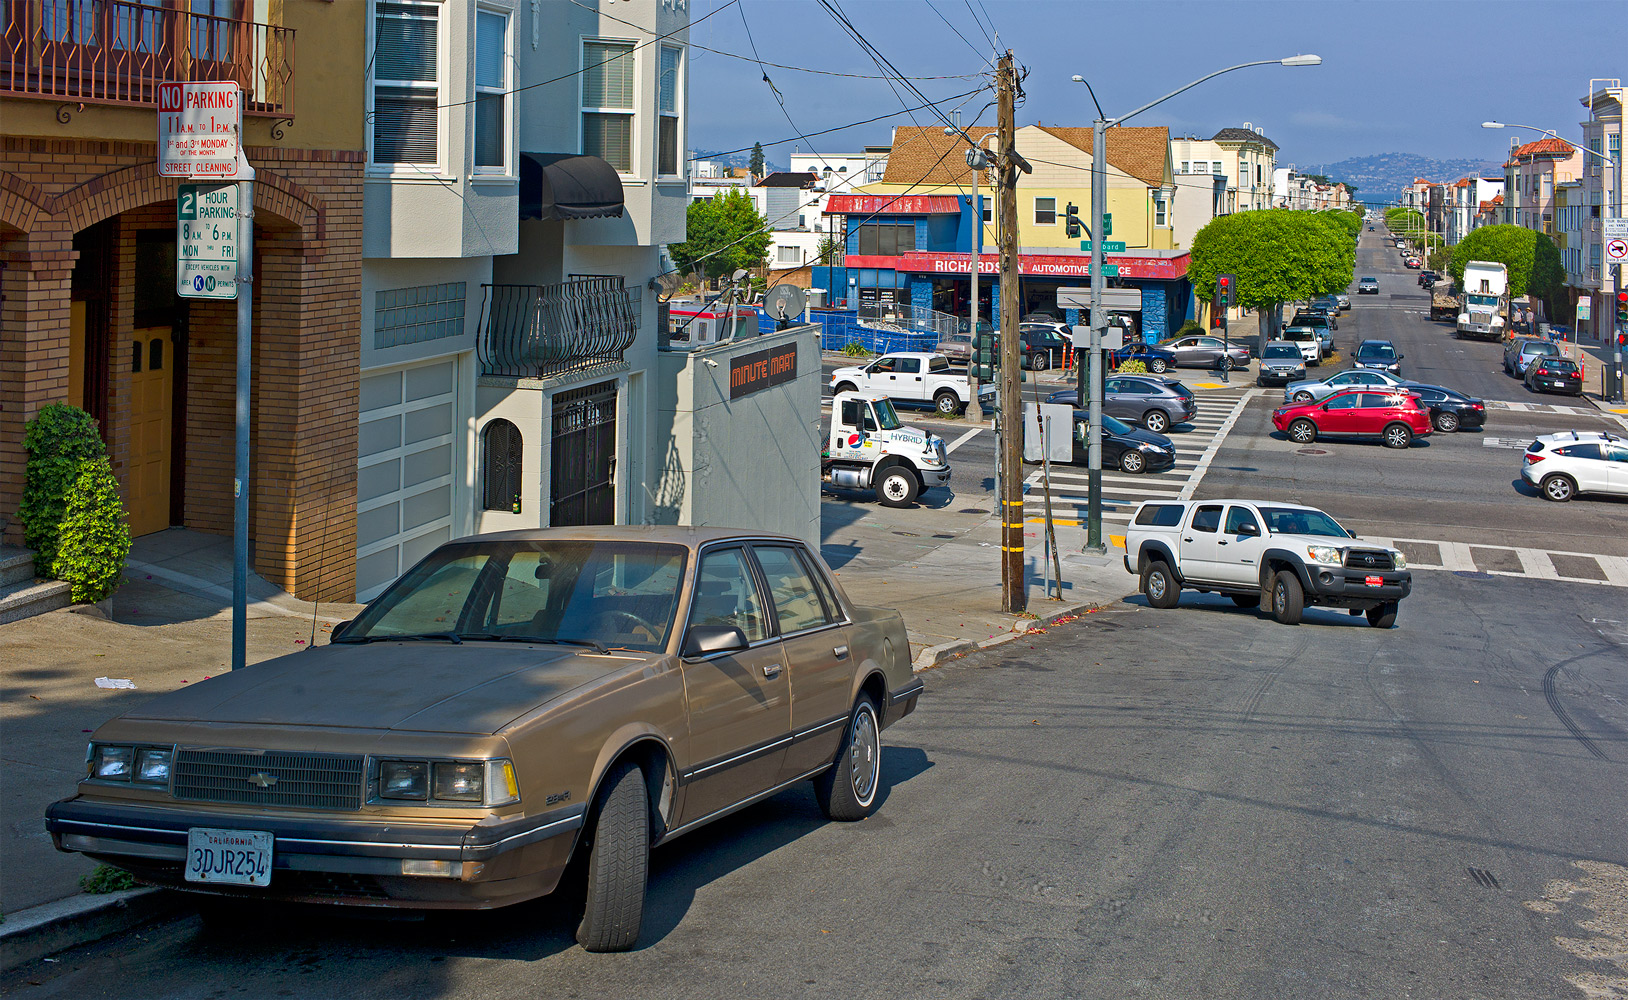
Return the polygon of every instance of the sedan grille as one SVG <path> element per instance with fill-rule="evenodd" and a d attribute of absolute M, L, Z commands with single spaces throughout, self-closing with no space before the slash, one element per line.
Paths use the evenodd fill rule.
<path fill-rule="evenodd" d="M 186 801 L 293 808 L 359 810 L 364 796 L 364 757 L 351 755 L 222 749 L 179 748 L 175 757 L 172 793 L 175 798 Z"/>
<path fill-rule="evenodd" d="M 1382 550 L 1351 550 L 1346 554 L 1345 567 L 1350 568 L 1372 570 L 1390 570 L 1394 568 L 1392 557 L 1390 553 Z"/>

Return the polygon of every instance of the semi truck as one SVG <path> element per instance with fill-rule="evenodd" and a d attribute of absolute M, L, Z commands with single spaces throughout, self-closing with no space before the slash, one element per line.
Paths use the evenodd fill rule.
<path fill-rule="evenodd" d="M 1456 329 L 1456 338 L 1502 340 L 1508 329 L 1509 303 L 1507 269 L 1502 262 L 1470 261 L 1465 266 Z"/>

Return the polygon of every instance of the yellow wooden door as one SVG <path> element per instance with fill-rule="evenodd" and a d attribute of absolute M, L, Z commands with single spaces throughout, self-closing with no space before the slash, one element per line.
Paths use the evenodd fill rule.
<path fill-rule="evenodd" d="M 125 361 L 129 366 L 131 385 L 131 409 L 127 508 L 132 536 L 140 536 L 170 527 L 171 444 L 173 384 L 173 346 L 170 327 L 136 329 L 127 345 Z"/>

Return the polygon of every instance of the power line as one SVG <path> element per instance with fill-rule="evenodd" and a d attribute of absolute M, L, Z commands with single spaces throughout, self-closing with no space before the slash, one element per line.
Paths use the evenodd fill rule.
<path fill-rule="evenodd" d="M 963 0 L 978 29 L 990 46 L 992 53 L 995 48 L 995 44 L 988 31 L 986 31 L 983 23 L 979 21 L 978 16 L 972 7 L 970 0 Z"/>
<path fill-rule="evenodd" d="M 951 30 L 958 37 L 976 54 L 985 60 L 986 64 L 990 63 L 988 57 L 982 55 L 974 44 L 933 4 L 931 0 L 923 0 L 926 4 Z"/>
<path fill-rule="evenodd" d="M 922 110 L 934 103 L 947 103 L 972 97 L 989 89 L 987 85 L 973 90 L 898 112 L 891 112 L 868 119 L 810 133 L 803 136 L 793 136 L 767 143 L 759 143 L 766 148 L 770 148 L 788 143 L 800 138 L 808 139 L 878 122 L 917 110 Z M 707 158 L 751 151 L 752 147 L 742 147 L 735 150 L 716 151 L 709 153 Z"/>

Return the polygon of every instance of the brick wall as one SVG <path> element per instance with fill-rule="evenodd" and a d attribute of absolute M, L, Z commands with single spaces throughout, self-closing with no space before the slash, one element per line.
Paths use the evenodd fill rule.
<path fill-rule="evenodd" d="M 357 396 L 359 382 L 362 159 L 360 152 L 251 147 L 246 153 L 259 173 L 256 194 L 255 372 L 251 441 L 251 527 L 256 571 L 304 599 L 351 599 L 354 575 Z M 23 480 L 22 424 L 45 404 L 66 399 L 70 377 L 67 344 L 73 233 L 105 218 L 119 217 L 109 332 L 112 341 L 107 430 L 115 472 L 123 476 L 128 456 L 129 375 L 128 345 L 133 328 L 136 234 L 144 228 L 173 229 L 175 181 L 156 176 L 154 144 L 4 137 L 0 146 L 0 288 L 0 513 L 14 520 Z M 190 306 L 184 417 L 173 433 L 185 435 L 184 526 L 197 530 L 230 534 L 234 411 L 235 303 L 194 301 Z M 20 526 L 7 526 L 6 541 L 21 540 Z"/>

